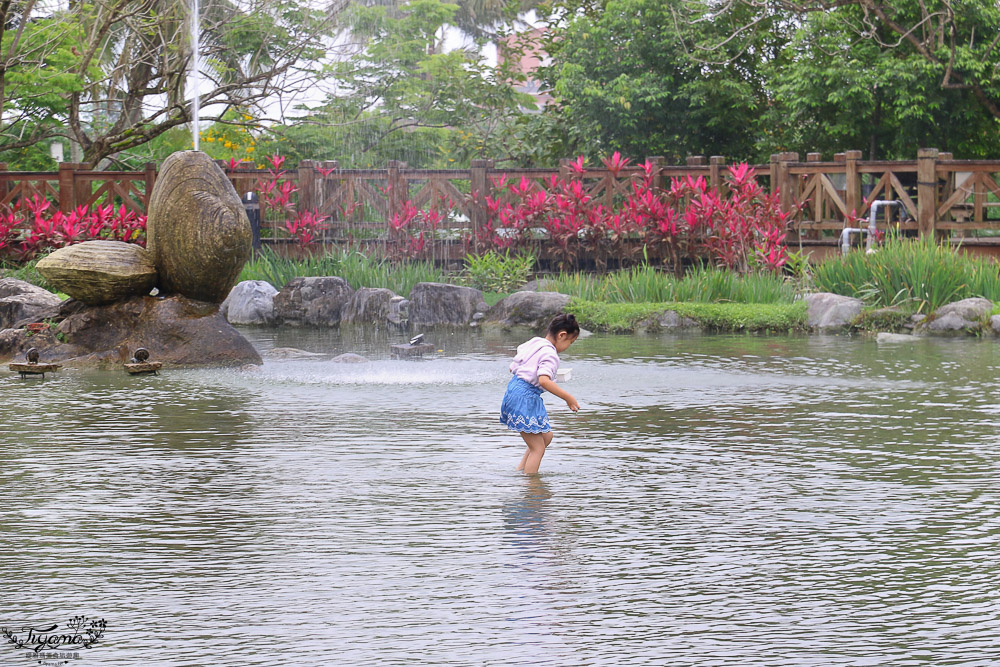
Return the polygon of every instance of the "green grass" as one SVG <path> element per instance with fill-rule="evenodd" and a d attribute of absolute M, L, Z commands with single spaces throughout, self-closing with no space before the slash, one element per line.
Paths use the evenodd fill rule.
<path fill-rule="evenodd" d="M 18 266 L 5 267 L 0 273 L 0 277 L 4 277 L 13 278 L 27 282 L 52 292 L 56 291 L 38 271 L 36 266 L 41 257 L 40 257 Z"/>
<path fill-rule="evenodd" d="M 793 283 L 780 276 L 769 274 L 756 274 L 740 275 L 735 272 L 706 267 L 692 269 L 681 279 L 646 264 L 600 276 L 579 273 L 563 274 L 546 278 L 547 288 L 585 300 L 612 303 L 656 303 L 679 302 L 777 304 L 791 304 L 796 296 Z"/>
<path fill-rule="evenodd" d="M 430 262 L 416 261 L 394 263 L 384 259 L 372 258 L 360 252 L 345 250 L 334 250 L 322 255 L 299 259 L 284 258 L 265 246 L 261 252 L 257 254 L 244 266 L 239 280 L 265 280 L 279 290 L 295 277 L 336 276 L 343 278 L 354 288 L 365 287 L 386 288 L 402 296 L 408 296 L 413 286 L 421 282 L 444 282 L 444 274 Z"/>
<path fill-rule="evenodd" d="M 630 332 L 640 327 L 642 322 L 668 311 L 673 311 L 684 317 L 692 318 L 707 330 L 730 332 L 786 332 L 806 329 L 806 314 L 807 308 L 804 302 L 770 304 L 715 303 L 666 303 L 619 303 L 597 302 L 574 298 L 567 307 L 567 312 L 573 313 L 584 328 L 600 331 L 619 332 Z"/>
<path fill-rule="evenodd" d="M 938 244 L 932 239 L 917 240 L 889 239 L 872 254 L 853 252 L 843 257 L 826 260 L 813 270 L 813 281 L 818 290 L 861 298 L 873 306 L 905 305 L 914 312 L 929 313 L 948 303 L 970 297 L 981 297 L 1000 302 L 1000 270 L 995 262 L 969 257 L 957 250 Z"/>

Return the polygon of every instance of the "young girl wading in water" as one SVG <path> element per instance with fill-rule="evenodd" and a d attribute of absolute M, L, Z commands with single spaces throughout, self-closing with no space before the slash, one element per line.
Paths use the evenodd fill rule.
<path fill-rule="evenodd" d="M 536 473 L 546 449 L 553 437 L 547 413 L 541 395 L 544 390 L 564 400 L 569 408 L 575 412 L 579 409 L 578 401 L 569 393 L 557 386 L 555 379 L 560 362 L 558 355 L 566 350 L 579 336 L 580 328 L 573 314 L 560 314 L 553 319 L 544 338 L 535 337 L 519 346 L 510 368 L 513 375 L 507 387 L 501 406 L 500 422 L 510 430 L 519 432 L 527 445 L 527 449 L 517 469 L 529 474 Z"/>

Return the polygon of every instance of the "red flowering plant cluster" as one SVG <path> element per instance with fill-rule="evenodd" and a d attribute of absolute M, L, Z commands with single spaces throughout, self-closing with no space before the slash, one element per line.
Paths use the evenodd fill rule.
<path fill-rule="evenodd" d="M 523 177 L 515 184 L 502 175 L 493 181 L 495 196 L 484 197 L 490 218 L 479 239 L 489 249 L 523 248 L 547 238 L 561 267 L 579 266 L 583 257 L 590 257 L 600 270 L 613 260 L 621 266 L 632 262 L 644 246 L 659 247 L 665 260 L 679 270 L 682 258 L 707 258 L 720 266 L 744 273 L 755 267 L 778 273 L 788 259 L 785 244 L 787 214 L 781 212 L 777 193 L 768 194 L 760 187 L 753 169 L 746 164 L 732 165 L 724 194 L 701 177 L 673 178 L 666 190 L 655 186 L 657 166 L 648 161 L 630 170 L 631 190 L 611 207 L 595 201 L 581 179 L 585 172 L 582 156 L 568 166 L 576 177 L 566 180 L 553 175 L 542 184 Z M 616 179 L 628 168 L 629 160 L 616 153 L 603 161 L 607 171 Z"/>
<path fill-rule="evenodd" d="M 288 177 L 283 167 L 286 157 L 279 155 L 271 155 L 266 158 L 268 166 L 265 178 L 258 180 L 257 187 L 262 205 L 272 219 L 281 224 L 281 228 L 301 246 L 308 247 L 320 238 L 326 227 L 327 216 L 320 215 L 317 210 L 299 211 L 291 196 L 299 189 Z M 230 161 L 230 169 L 237 168 L 235 161 Z"/>
<path fill-rule="evenodd" d="M 410 200 L 406 200 L 399 211 L 394 214 L 389 222 L 390 257 L 395 260 L 416 258 L 427 254 L 428 250 L 433 250 L 433 243 L 442 224 L 447 219 L 454 207 L 453 201 L 446 197 L 440 196 L 432 205 L 425 209 L 417 206 Z"/>
<path fill-rule="evenodd" d="M 22 199 L 0 210 L 0 260 L 9 259 L 18 262 L 30 261 L 42 253 L 82 242 L 96 240 L 114 240 L 145 245 L 146 216 L 129 209 L 124 204 L 115 209 L 111 204 L 92 207 L 79 207 L 68 213 L 58 210 L 43 196 L 36 194 L 29 199 Z"/>

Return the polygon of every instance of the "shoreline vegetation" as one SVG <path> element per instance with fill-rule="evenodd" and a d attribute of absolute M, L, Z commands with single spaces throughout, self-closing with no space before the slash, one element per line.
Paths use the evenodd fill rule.
<path fill-rule="evenodd" d="M 703 330 L 722 332 L 788 333 L 809 331 L 806 294 L 827 292 L 860 299 L 865 305 L 847 328 L 857 332 L 898 332 L 911 328 L 915 316 L 926 316 L 929 323 L 940 306 L 978 296 L 995 303 L 991 315 L 1000 314 L 1000 270 L 994 261 L 973 258 L 928 240 L 889 238 L 872 254 L 856 251 L 810 267 L 804 260 L 792 261 L 783 273 L 752 269 L 745 273 L 697 264 L 680 277 L 648 263 L 598 274 L 575 272 L 535 274 L 532 256 L 494 252 L 467 257 L 460 270 L 445 271 L 429 261 L 394 261 L 369 257 L 361 252 L 338 249 L 300 259 L 285 258 L 266 248 L 245 264 L 239 280 L 264 280 L 279 290 L 295 277 L 339 276 L 355 287 L 384 287 L 406 298 L 416 283 L 433 282 L 460 284 L 480 289 L 491 307 L 507 295 L 523 289 L 564 293 L 572 298 L 565 310 L 572 312 L 587 330 L 620 333 L 660 330 L 664 315 L 670 312 Z M 0 277 L 14 277 L 48 288 L 32 261 L 0 272 Z"/>

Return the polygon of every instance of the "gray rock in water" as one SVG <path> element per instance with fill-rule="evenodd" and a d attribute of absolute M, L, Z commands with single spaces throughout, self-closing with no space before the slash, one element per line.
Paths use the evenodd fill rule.
<path fill-rule="evenodd" d="M 936 333 L 944 333 L 961 332 L 978 328 L 979 322 L 970 321 L 963 318 L 958 312 L 953 311 L 935 318 L 923 327 L 924 330 Z"/>
<path fill-rule="evenodd" d="M 368 363 L 370 360 L 363 356 L 352 353 L 345 353 L 333 358 L 331 361 L 335 363 L 347 363 L 351 364 L 360 363 Z"/>
<path fill-rule="evenodd" d="M 989 315 L 993 308 L 993 304 L 990 300 L 982 298 L 969 298 L 947 304 L 939 308 L 934 314 L 938 317 L 942 317 L 953 313 L 967 321 L 981 321 Z"/>
<path fill-rule="evenodd" d="M 341 320 L 342 309 L 352 298 L 355 290 L 341 277 L 300 277 L 292 280 L 274 296 L 274 312 L 275 322 L 280 324 L 327 326 L 338 326 Z"/>
<path fill-rule="evenodd" d="M 56 289 L 89 305 L 105 304 L 137 295 L 148 295 L 157 282 L 157 271 L 150 253 L 138 245 L 116 241 L 98 240 L 73 245 L 58 249 L 38 262 L 37 269 Z"/>
<path fill-rule="evenodd" d="M 553 317 L 562 312 L 571 299 L 568 295 L 554 292 L 540 292 L 520 291 L 509 295 L 489 309 L 483 322 L 484 326 L 512 327 L 517 326 L 524 326 L 537 329 L 547 326 Z"/>
<path fill-rule="evenodd" d="M 810 327 L 821 330 L 838 329 L 848 327 L 859 315 L 864 304 L 860 299 L 829 293 L 815 293 L 806 295 L 804 299 L 808 306 L 808 323 Z"/>
<path fill-rule="evenodd" d="M 483 299 L 482 291 L 469 287 L 438 283 L 418 283 L 411 291 L 409 308 L 410 324 L 411 328 L 431 327 L 441 325 L 468 325 L 477 311 L 477 306 Z"/>
<path fill-rule="evenodd" d="M 172 154 L 164 161 L 150 196 L 147 223 L 147 245 L 159 274 L 161 293 L 178 293 L 193 299 L 219 304 L 226 298 L 237 280 L 243 265 L 250 256 L 252 240 L 250 225 L 244 207 L 232 184 L 221 169 L 206 154 L 196 151 L 183 151 Z"/>
<path fill-rule="evenodd" d="M 991 329 L 994 333 L 1000 333 L 1000 315 L 992 315 L 989 320 L 989 325 Z"/>
<path fill-rule="evenodd" d="M 390 300 L 389 309 L 387 320 L 390 324 L 398 328 L 404 328 L 408 325 L 409 317 L 409 309 L 410 301 L 400 296 L 396 296 Z"/>
<path fill-rule="evenodd" d="M 371 325 L 377 327 L 384 327 L 389 321 L 395 299 L 402 299 L 389 289 L 363 287 L 356 290 L 344 307 L 341 313 L 341 321 L 345 323 Z"/>
<path fill-rule="evenodd" d="M 20 280 L 9 278 L 0 279 L 0 330 L 6 329 L 26 320 L 33 320 L 52 316 L 62 303 L 58 296 L 41 288 Z"/>
<path fill-rule="evenodd" d="M 231 324 L 254 325 L 265 325 L 274 323 L 274 297 L 279 293 L 269 282 L 257 280 L 241 282 L 235 286 L 220 307 L 220 312 Z"/>

